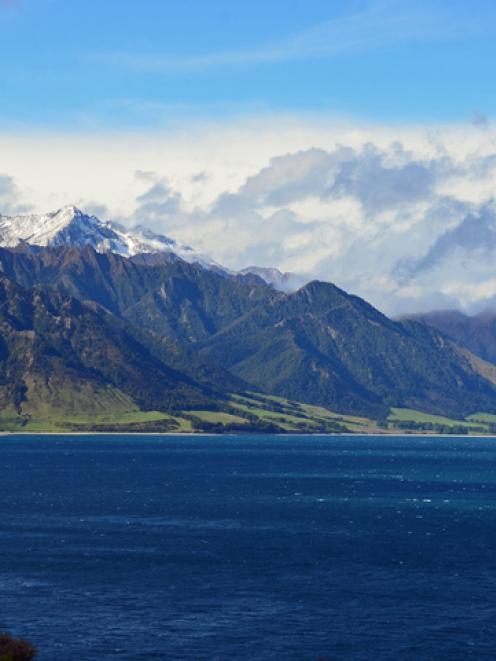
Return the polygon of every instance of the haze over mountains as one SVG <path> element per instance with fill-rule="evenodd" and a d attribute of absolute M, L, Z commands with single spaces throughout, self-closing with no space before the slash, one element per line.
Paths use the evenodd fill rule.
<path fill-rule="evenodd" d="M 3 408 L 25 415 L 63 405 L 74 411 L 106 409 L 170 412 L 202 408 L 232 411 L 230 399 L 233 393 L 257 392 L 321 406 L 342 413 L 384 418 L 392 407 L 406 407 L 460 418 L 478 411 L 496 412 L 496 367 L 427 324 L 414 321 L 392 321 L 363 300 L 329 283 L 314 281 L 291 293 L 279 291 L 256 272 L 233 272 L 164 237 L 140 229 L 129 231 L 110 223 L 103 223 L 70 207 L 42 217 L 0 218 L 0 266 L 3 276 L 0 291 L 0 320 L 3 338 L 1 371 Z"/>

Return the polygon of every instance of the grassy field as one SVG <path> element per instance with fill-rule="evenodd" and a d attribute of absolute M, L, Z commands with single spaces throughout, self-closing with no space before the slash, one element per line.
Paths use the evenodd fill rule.
<path fill-rule="evenodd" d="M 243 424 L 247 422 L 247 420 L 239 416 L 228 413 L 218 411 L 196 410 L 182 411 L 184 415 L 192 416 L 208 422 L 224 424 L 237 423 Z"/>
<path fill-rule="evenodd" d="M 373 422 L 365 419 L 338 414 L 322 407 L 310 405 L 273 396 L 262 395 L 258 393 L 247 393 L 243 395 L 234 395 L 231 401 L 231 405 L 246 413 L 255 415 L 266 422 L 278 425 L 285 431 L 291 432 L 306 431 L 311 432 L 353 431 L 355 427 L 363 428 L 372 426 Z"/>
<path fill-rule="evenodd" d="M 470 424 L 472 423 L 461 420 L 457 420 L 441 416 L 421 412 L 417 410 L 406 408 L 393 408 L 389 417 L 388 420 L 392 422 L 397 421 L 411 421 L 421 423 L 432 423 L 444 425 L 459 425 L 474 426 Z"/>
<path fill-rule="evenodd" d="M 90 416 L 76 415 L 72 416 L 60 415 L 52 412 L 46 417 L 30 417 L 18 415 L 10 415 L 0 414 L 0 426 L 3 431 L 45 432 L 54 432 L 71 429 L 75 431 L 78 426 L 83 431 L 94 425 L 118 425 L 124 428 L 129 425 L 133 425 L 168 420 L 176 420 L 176 418 L 164 413 L 153 411 L 138 411 L 118 412 L 113 415 L 107 413 L 103 415 Z M 180 427 L 182 422 L 185 429 L 192 430 L 188 420 L 178 421 Z"/>
<path fill-rule="evenodd" d="M 477 412 L 465 418 L 469 421 L 474 422 L 479 422 L 492 424 L 496 424 L 496 415 L 487 413 Z"/>
<path fill-rule="evenodd" d="M 263 398 L 265 409 L 270 409 L 272 403 L 283 407 L 285 412 L 283 415 L 286 417 L 290 416 L 295 419 L 292 422 L 311 421 L 317 426 L 328 421 L 342 424 L 351 431 L 362 431 L 372 429 L 376 429 L 377 426 L 373 420 L 367 418 L 334 412 L 321 406 L 314 405 L 288 400 L 278 397 L 253 393 L 249 393 L 252 397 Z"/>
<path fill-rule="evenodd" d="M 269 422 L 273 422 L 282 426 L 286 429 L 297 429 L 296 424 L 307 422 L 311 423 L 315 426 L 316 422 L 307 418 L 302 415 L 297 415 L 293 409 L 288 408 L 282 411 L 267 408 L 263 408 L 261 403 L 256 400 L 251 400 L 245 397 L 241 398 L 236 397 L 230 404 L 244 413 L 255 415 L 261 419 Z"/>
<path fill-rule="evenodd" d="M 486 423 L 491 422 L 492 417 L 496 422 L 496 417 L 489 414 L 480 413 L 470 416 L 464 420 L 459 420 L 421 412 L 417 410 L 405 408 L 393 408 L 389 417 L 388 421 L 393 427 L 395 423 L 402 422 L 411 422 L 419 424 L 436 425 L 447 427 L 460 427 L 465 428 L 469 431 L 490 431 Z"/>
<path fill-rule="evenodd" d="M 55 408 L 52 402 L 43 404 L 40 400 L 36 407 L 26 408 L 20 415 L 13 407 L 0 412 L 0 430 L 14 432 L 18 431 L 35 433 L 40 432 L 87 431 L 128 431 L 157 432 L 170 431 L 176 433 L 213 430 L 217 431 L 238 429 L 244 426 L 251 430 L 268 430 L 295 433 L 319 433 L 338 432 L 361 433 L 404 433 L 422 431 L 426 433 L 438 431 L 442 428 L 455 430 L 466 429 L 468 433 L 490 433 L 489 424 L 496 424 L 496 415 L 481 412 L 475 413 L 463 421 L 406 408 L 393 408 L 387 422 L 387 427 L 378 428 L 376 421 L 362 417 L 338 413 L 325 408 L 252 392 L 233 395 L 225 407 L 225 411 L 197 410 L 186 410 L 174 415 L 156 411 L 140 411 L 131 401 L 120 397 L 113 392 L 104 391 L 100 410 L 94 410 L 84 415 L 68 406 Z"/>

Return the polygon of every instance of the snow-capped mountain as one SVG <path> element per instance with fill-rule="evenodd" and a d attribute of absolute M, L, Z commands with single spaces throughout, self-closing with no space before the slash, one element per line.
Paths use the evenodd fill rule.
<path fill-rule="evenodd" d="M 32 246 L 53 247 L 65 245 L 79 246 L 90 245 L 98 252 L 114 252 L 129 258 L 138 254 L 165 253 L 176 256 L 190 263 L 197 263 L 205 268 L 212 269 L 223 275 L 230 276 L 254 274 L 276 289 L 287 292 L 296 290 L 306 282 L 302 277 L 287 273 L 283 273 L 274 268 L 249 267 L 237 272 L 222 266 L 210 258 L 168 237 L 158 234 L 140 225 L 130 229 L 112 221 L 102 221 L 95 216 L 86 214 L 74 206 L 67 206 L 56 211 L 40 215 L 0 216 L 0 247 L 15 247 L 24 243 Z"/>
<path fill-rule="evenodd" d="M 22 243 L 37 246 L 52 247 L 64 245 L 84 246 L 89 244 L 99 252 L 114 252 L 128 257 L 144 253 L 155 253 L 164 252 L 171 253 L 190 263 L 197 262 L 208 268 L 219 267 L 214 261 L 191 248 L 141 226 L 128 229 L 115 222 L 107 221 L 103 222 L 94 216 L 88 215 L 73 206 L 67 206 L 57 211 L 41 215 L 11 216 L 0 216 L 0 247 L 14 247 Z"/>

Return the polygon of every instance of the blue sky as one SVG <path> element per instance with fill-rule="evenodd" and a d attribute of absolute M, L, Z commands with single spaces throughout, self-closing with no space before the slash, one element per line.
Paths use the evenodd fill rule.
<path fill-rule="evenodd" d="M 496 123 L 496 1 L 490 0 L 74 0 L 0 0 L 0 214 L 44 213 L 73 203 L 88 212 L 129 225 L 140 223 L 180 241 L 233 269 L 254 265 L 274 267 L 305 277 L 330 280 L 391 313 L 446 307 L 477 309 L 496 305 Z"/>
<path fill-rule="evenodd" d="M 257 115 L 268 113 L 321 113 L 392 123 L 444 121 L 464 121 L 475 112 L 491 116 L 496 114 L 496 90 L 494 68 L 496 57 L 496 3 L 492 0 L 419 0 L 271 0 L 244 2 L 209 0 L 0 0 L 0 85 L 1 91 L 0 128 L 31 126 L 67 130 L 144 129 L 163 126 L 189 116 L 200 118 Z"/>

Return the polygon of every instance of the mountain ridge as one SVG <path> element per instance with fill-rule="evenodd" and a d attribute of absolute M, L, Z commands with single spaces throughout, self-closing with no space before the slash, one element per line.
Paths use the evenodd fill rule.
<path fill-rule="evenodd" d="M 63 295 L 56 291 L 37 288 L 26 289 L 2 274 L 0 278 L 0 334 L 2 342 L 0 368 L 3 401 L 20 411 L 25 402 L 32 400 L 29 390 L 44 391 L 45 396 L 69 388 L 74 395 L 81 390 L 97 393 L 110 388 L 118 399 L 126 400 L 127 404 L 157 410 L 169 411 L 191 402 L 204 406 L 213 402 L 212 391 L 154 357 L 145 345 L 139 343 L 120 321 L 102 309 Z M 95 398 L 90 398 L 92 406 L 96 406 Z"/>
<path fill-rule="evenodd" d="M 485 406 L 494 407 L 494 385 L 478 372 L 479 367 L 462 356 L 442 334 L 415 322 L 399 323 L 391 320 L 361 298 L 350 295 L 332 284 L 313 281 L 294 293 L 274 300 L 270 307 L 257 307 L 211 338 L 194 346 L 212 362 L 219 362 L 243 379 L 277 395 L 320 404 L 331 401 L 334 407 L 345 412 L 360 411 L 365 414 L 379 415 L 386 408 L 400 405 L 436 413 L 443 411 L 458 415 L 474 406 L 480 396 Z M 294 358 L 293 363 L 285 359 L 289 352 Z"/>
<path fill-rule="evenodd" d="M 226 405 L 231 393 L 252 390 L 349 414 L 385 418 L 391 408 L 419 409 L 427 413 L 462 418 L 478 411 L 496 412 L 495 367 L 458 346 L 453 339 L 430 326 L 415 320 L 393 321 L 360 297 L 349 294 L 332 283 L 313 280 L 294 292 L 280 292 L 253 273 L 229 273 L 194 261 L 188 262 L 169 250 L 155 250 L 123 255 L 112 249 L 114 237 L 97 233 L 115 229 L 71 209 L 61 219 L 55 214 L 47 220 L 52 234 L 41 226 L 35 238 L 49 244 L 45 246 L 21 241 L 10 247 L 0 247 L 0 269 L 3 275 L 26 291 L 37 291 L 49 301 L 70 300 L 76 318 L 69 323 L 79 325 L 81 316 L 88 320 L 90 337 L 99 338 L 93 349 L 90 341 L 84 340 L 84 368 L 98 371 L 142 408 L 153 406 L 158 411 L 173 407 L 175 385 L 167 388 L 166 383 L 177 383 L 177 395 L 183 407 L 197 408 L 203 397 L 207 407 Z M 61 341 L 67 349 L 68 330 L 60 327 L 58 340 L 54 321 L 47 332 L 57 352 Z M 140 354 L 153 376 L 140 395 L 140 382 L 147 380 L 137 358 Z M 96 350 L 102 344 L 117 360 L 101 366 L 107 353 Z M 36 355 L 33 365 L 51 363 L 43 353 Z M 81 362 L 79 351 L 72 345 L 71 364 Z M 75 215 L 77 229 L 86 228 L 88 233 L 73 234 Z M 128 347 L 130 363 L 126 364 L 126 351 L 117 350 L 117 346 Z M 108 330 L 108 337 L 102 337 L 98 326 Z M 25 301 L 29 293 L 13 297 Z M 164 385 L 160 385 L 159 373 L 164 375 Z M 23 383 L 29 383 L 29 369 Z M 128 373 L 129 383 L 122 381 Z"/>
<path fill-rule="evenodd" d="M 207 266 L 218 266 L 215 262 L 196 252 L 191 247 L 180 244 L 166 236 L 157 234 L 141 225 L 128 229 L 118 223 L 111 221 L 102 221 L 95 216 L 84 213 L 74 205 L 68 205 L 55 211 L 44 214 L 9 216 L 0 215 L 0 245 L 7 247 L 15 247 L 22 243 L 45 247 L 54 247 L 62 245 L 72 245 L 80 248 L 88 244 L 100 252 L 114 252 L 128 257 L 142 253 L 170 252 L 187 261 L 196 261 Z"/>
<path fill-rule="evenodd" d="M 459 344 L 485 360 L 496 363 L 496 311 L 488 309 L 473 315 L 468 315 L 458 310 L 451 310 L 435 310 L 430 312 L 411 315 L 403 315 L 402 319 L 413 319 L 437 329 L 453 339 Z"/>
<path fill-rule="evenodd" d="M 109 220 L 103 221 L 93 215 L 86 214 L 73 205 L 68 205 L 55 211 L 42 214 L 8 216 L 0 215 L 0 247 L 14 248 L 24 244 L 33 247 L 47 247 L 72 246 L 81 248 L 88 244 L 98 252 L 111 252 L 127 257 L 163 254 L 168 255 L 171 259 L 178 258 L 190 263 L 196 263 L 207 269 L 211 269 L 228 277 L 242 277 L 252 275 L 282 291 L 292 291 L 304 282 L 304 278 L 288 273 L 282 273 L 278 269 L 258 267 L 254 266 L 235 271 L 219 264 L 211 258 L 162 234 L 158 234 L 141 224 L 128 228 L 117 222 Z"/>

